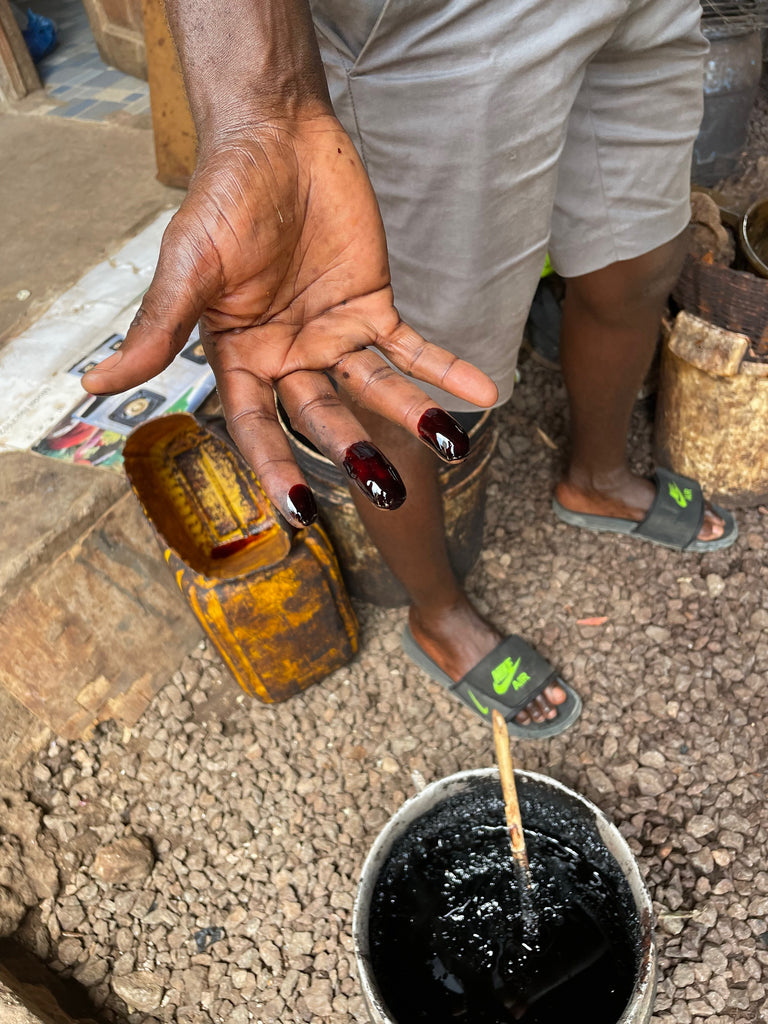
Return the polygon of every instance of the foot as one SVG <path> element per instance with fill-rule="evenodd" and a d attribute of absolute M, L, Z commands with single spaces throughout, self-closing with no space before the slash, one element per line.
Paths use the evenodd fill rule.
<path fill-rule="evenodd" d="M 601 478 L 590 478 L 572 469 L 557 486 L 555 494 L 559 503 L 570 512 L 600 515 L 640 522 L 645 518 L 653 502 L 656 491 L 653 482 L 645 478 L 634 475 L 625 467 L 615 473 L 607 474 Z M 697 539 L 706 542 L 716 540 L 723 536 L 726 523 L 706 504 L 704 517 Z"/>
<path fill-rule="evenodd" d="M 452 605 L 435 612 L 428 612 L 411 605 L 409 623 L 414 638 L 428 656 L 456 683 L 473 668 L 503 640 L 502 636 L 480 617 L 464 595 Z M 554 719 L 557 715 L 557 707 L 566 701 L 567 695 L 561 686 L 552 683 L 515 717 L 519 724 L 538 723 Z"/>

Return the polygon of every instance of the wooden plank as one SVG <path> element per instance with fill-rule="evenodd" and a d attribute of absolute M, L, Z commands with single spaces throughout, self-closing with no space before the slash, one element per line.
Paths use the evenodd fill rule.
<path fill-rule="evenodd" d="M 19 28 L 8 0 L 0 0 L 0 92 L 7 99 L 21 99 L 30 92 L 42 88 L 42 84 L 22 34 Z"/>
<path fill-rule="evenodd" d="M 732 377 L 739 373 L 742 361 L 749 348 L 749 338 L 745 335 L 726 330 L 682 310 L 677 316 L 669 340 L 669 349 L 681 359 L 703 371 L 722 377 Z"/>
<path fill-rule="evenodd" d="M 106 64 L 134 77 L 147 80 L 146 52 L 142 21 L 142 0 L 82 0 L 99 53 Z"/>
<path fill-rule="evenodd" d="M 186 188 L 195 166 L 197 141 L 196 132 L 188 104 L 179 61 L 166 19 L 163 0 L 143 0 L 143 14 L 154 139 L 159 180 L 165 185 Z"/>
<path fill-rule="evenodd" d="M 201 632 L 182 597 L 133 495 L 125 495 L 88 531 L 6 606 L 0 619 L 0 684 L 10 696 L 56 733 L 70 739 L 86 735 L 94 724 L 112 717 L 126 725 L 133 725 L 156 691 L 167 682 L 184 657 L 200 639 Z"/>

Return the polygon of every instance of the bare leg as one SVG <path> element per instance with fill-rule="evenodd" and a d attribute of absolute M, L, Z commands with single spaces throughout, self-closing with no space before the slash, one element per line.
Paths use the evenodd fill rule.
<path fill-rule="evenodd" d="M 403 506 L 395 511 L 377 509 L 355 488 L 351 489 L 356 506 L 369 534 L 392 571 L 403 584 L 412 601 L 409 614 L 410 627 L 415 639 L 428 655 L 457 682 L 502 640 L 498 632 L 481 618 L 455 577 L 448 559 L 437 469 L 438 458 L 421 443 L 396 425 L 357 408 L 355 412 L 370 433 L 374 442 L 395 464 L 406 486 L 407 498 Z M 556 706 L 567 698 L 560 686 L 552 685 L 517 717 L 520 722 L 541 721 L 557 716 Z"/>
<path fill-rule="evenodd" d="M 667 297 L 678 274 L 684 253 L 683 235 L 673 241 L 637 259 L 620 262 L 590 274 L 568 280 L 561 335 L 561 366 L 570 401 L 572 441 L 570 462 L 556 492 L 560 504 L 573 511 L 613 516 L 639 521 L 644 518 L 655 496 L 652 482 L 632 474 L 626 460 L 626 441 L 633 405 L 652 358 Z M 724 522 L 708 508 L 698 539 L 711 540 L 723 536 Z"/>

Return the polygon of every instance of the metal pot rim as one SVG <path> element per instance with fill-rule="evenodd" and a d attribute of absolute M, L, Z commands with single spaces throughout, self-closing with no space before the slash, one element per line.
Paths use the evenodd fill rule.
<path fill-rule="evenodd" d="M 373 1024 L 395 1024 L 382 1000 L 371 968 L 368 929 L 368 918 L 371 897 L 380 870 L 394 841 L 403 834 L 412 822 L 448 797 L 461 792 L 475 779 L 498 778 L 498 768 L 490 767 L 465 770 L 432 782 L 421 791 L 405 801 L 383 827 L 364 861 L 353 909 L 352 935 L 360 982 Z M 653 929 L 653 913 L 651 899 L 635 859 L 621 833 L 597 806 L 559 781 L 539 773 L 516 769 L 515 774 L 550 789 L 559 790 L 581 803 L 594 822 L 606 848 L 617 861 L 631 889 L 641 927 L 641 960 L 632 994 L 625 1011 L 616 1024 L 647 1024 L 651 1016 L 656 987 L 657 955 Z"/>

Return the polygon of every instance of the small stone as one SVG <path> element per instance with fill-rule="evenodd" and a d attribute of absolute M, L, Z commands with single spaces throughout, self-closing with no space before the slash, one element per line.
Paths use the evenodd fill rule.
<path fill-rule="evenodd" d="M 62 939 L 56 950 L 56 955 L 63 965 L 70 966 L 77 962 L 84 949 L 83 943 L 77 938 L 70 937 Z"/>
<path fill-rule="evenodd" d="M 719 575 L 715 573 L 711 573 L 705 577 L 705 581 L 709 595 L 713 599 L 717 598 L 725 589 L 726 585 L 725 580 Z"/>
<path fill-rule="evenodd" d="M 286 937 L 284 948 L 287 956 L 292 959 L 297 956 L 311 954 L 313 945 L 313 935 L 309 932 L 295 932 Z M 265 958 L 260 947 L 259 953 Z"/>
<path fill-rule="evenodd" d="M 698 839 L 703 837 L 715 831 L 717 825 L 712 818 L 706 815 L 695 815 L 689 820 L 686 830 L 688 834 Z"/>
<path fill-rule="evenodd" d="M 42 783 L 50 783 L 52 776 L 50 771 L 44 764 L 37 762 L 33 768 L 32 775 L 35 780 Z"/>
<path fill-rule="evenodd" d="M 716 906 L 712 903 L 708 903 L 699 909 L 696 916 L 697 923 L 706 928 L 711 928 L 717 923 L 718 913 Z"/>
<path fill-rule="evenodd" d="M 121 953 L 114 961 L 112 969 L 113 977 L 125 976 L 132 973 L 135 968 L 135 957 L 130 953 Z"/>
<path fill-rule="evenodd" d="M 331 982 L 323 979 L 314 979 L 309 988 L 304 994 L 304 999 L 309 1010 L 315 1015 L 321 1018 L 326 1018 L 333 1012 L 332 999 L 333 995 Z"/>
<path fill-rule="evenodd" d="M 647 636 L 657 644 L 662 644 L 668 641 L 671 637 L 671 631 L 667 628 L 653 625 L 649 625 L 645 631 Z"/>
<path fill-rule="evenodd" d="M 73 975 L 76 981 L 88 988 L 94 987 L 102 982 L 107 975 L 108 967 L 107 962 L 90 957 L 82 964 L 81 964 L 74 970 Z"/>
<path fill-rule="evenodd" d="M 233 909 L 225 920 L 226 927 L 232 927 L 244 921 L 248 917 L 248 912 L 244 906 L 238 906 Z"/>
<path fill-rule="evenodd" d="M 123 977 L 113 979 L 112 984 L 113 991 L 126 1003 L 131 1011 L 136 1010 L 149 1013 L 161 1005 L 164 993 L 164 989 L 151 972 L 137 972 Z"/>
<path fill-rule="evenodd" d="M 400 767 L 395 759 L 388 755 L 381 758 L 380 765 L 381 770 L 389 774 L 396 774 L 400 769 Z"/>
<path fill-rule="evenodd" d="M 739 852 L 743 851 L 744 845 L 744 835 L 727 829 L 721 831 L 718 835 L 718 841 L 721 846 Z"/>
<path fill-rule="evenodd" d="M 661 929 L 668 934 L 673 935 L 679 935 L 683 930 L 685 926 L 685 921 L 678 917 L 671 915 L 660 915 L 659 922 Z"/>
<path fill-rule="evenodd" d="M 664 793 L 666 790 L 661 774 L 653 768 L 641 767 L 636 774 L 636 782 L 640 793 L 645 796 L 658 796 Z"/>
<path fill-rule="evenodd" d="M 712 945 L 706 945 L 702 951 L 701 960 L 715 972 L 722 972 L 726 970 L 728 965 L 728 960 L 724 953 L 717 947 Z"/>
<path fill-rule="evenodd" d="M 259 954 L 264 963 L 273 970 L 279 970 L 282 965 L 282 959 L 280 951 L 274 942 L 266 941 L 259 946 Z M 309 933 L 298 933 L 307 935 L 309 938 L 309 949 L 306 950 L 302 948 L 302 952 L 308 952 L 311 950 L 312 938 Z M 288 943 L 286 943 L 286 953 L 288 950 Z M 297 939 L 299 935 L 294 935 L 293 938 Z"/>
<path fill-rule="evenodd" d="M 57 908 L 56 914 L 59 924 L 63 932 L 76 932 L 86 919 L 86 915 L 85 911 L 80 903 L 76 901 Z"/>
<path fill-rule="evenodd" d="M 702 849 L 696 852 L 691 855 L 691 864 L 706 876 L 713 870 L 715 862 L 712 852 L 706 847 L 702 847 Z"/>
<path fill-rule="evenodd" d="M 695 976 L 693 968 L 690 964 L 680 964 L 674 970 L 672 974 L 672 981 L 676 988 L 683 989 L 693 984 L 695 980 Z"/>
<path fill-rule="evenodd" d="M 106 884 L 114 884 L 134 882 L 143 882 L 150 874 L 154 865 L 154 856 L 149 842 L 137 836 L 132 836 L 117 840 L 100 848 L 95 857 L 92 870 Z"/>
<path fill-rule="evenodd" d="M 586 772 L 589 783 L 598 795 L 604 795 L 613 792 L 614 788 L 613 784 L 610 779 L 603 770 L 594 765 L 587 767 Z"/>

